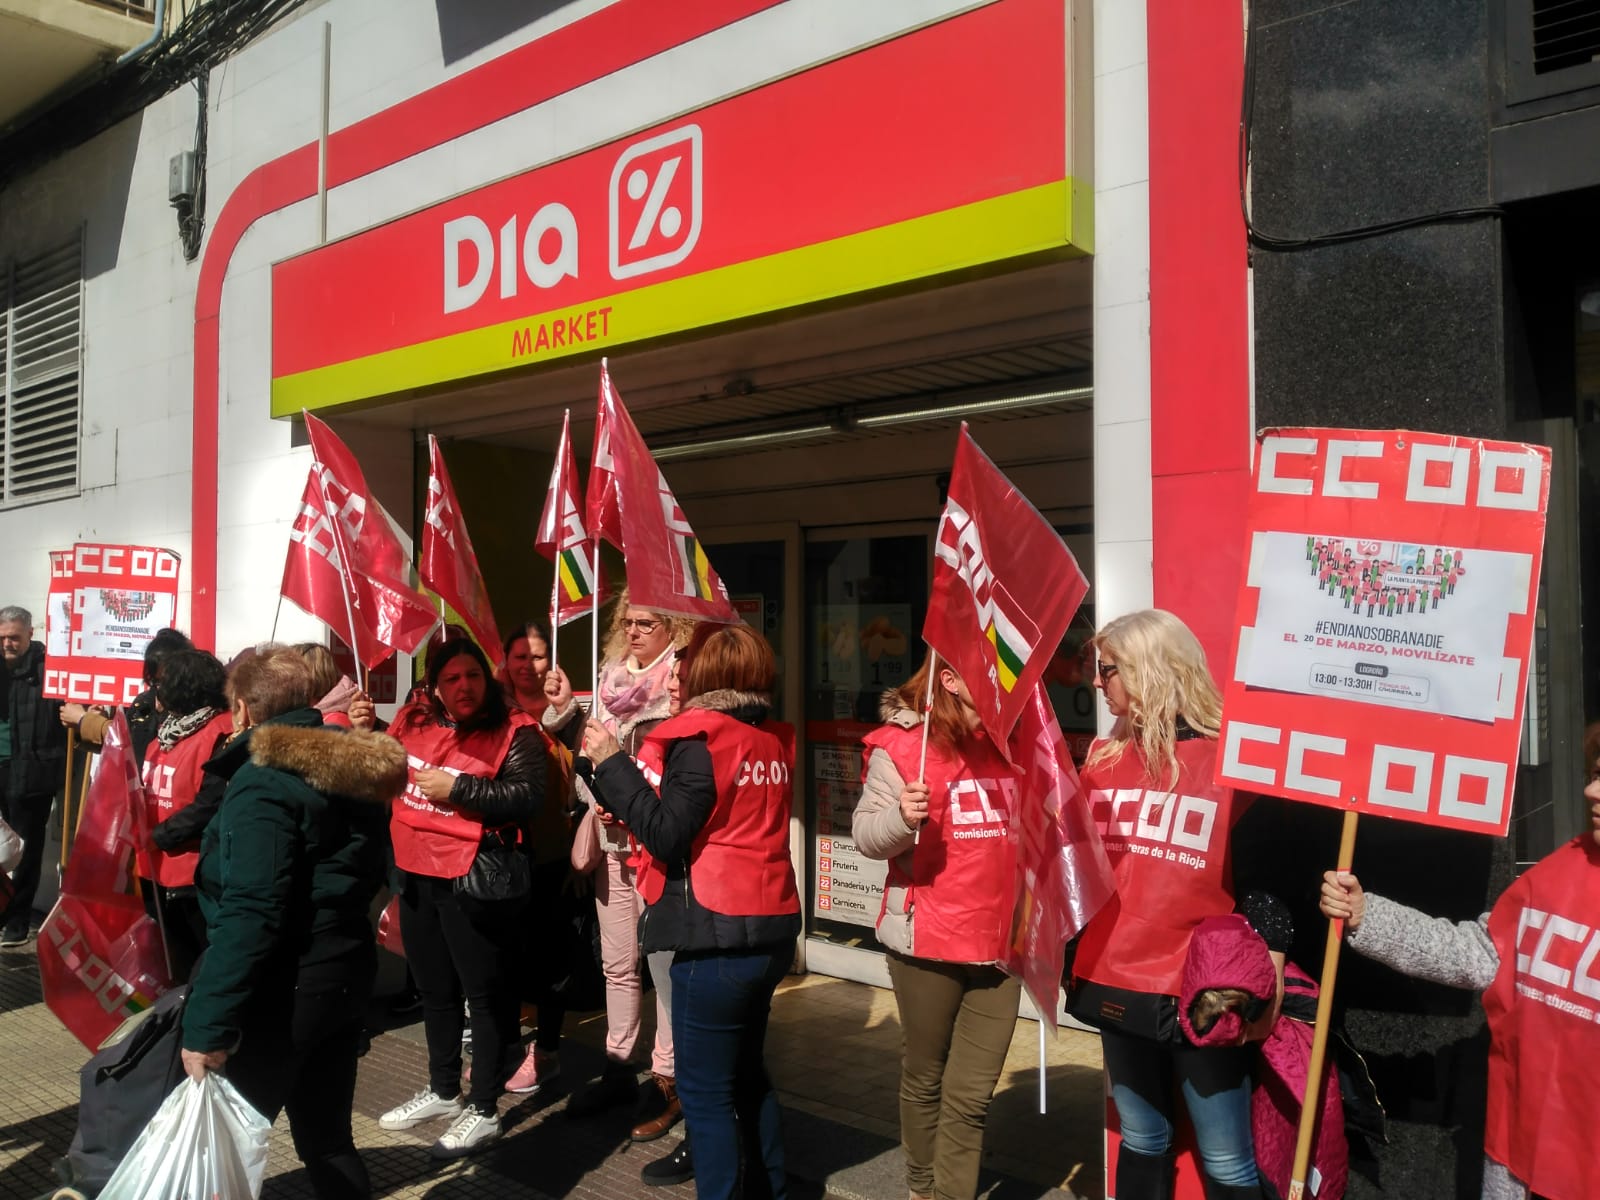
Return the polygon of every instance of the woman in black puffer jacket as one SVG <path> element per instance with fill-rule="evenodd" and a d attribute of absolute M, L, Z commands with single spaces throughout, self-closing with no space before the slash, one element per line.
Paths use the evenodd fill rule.
<path fill-rule="evenodd" d="M 531 716 L 510 711 L 481 651 L 465 639 L 448 642 L 429 658 L 425 696 L 400 711 L 389 731 L 406 749 L 411 781 L 393 808 L 390 828 L 396 866 L 403 875 L 399 918 L 406 956 L 423 999 L 430 1074 L 428 1087 L 379 1119 L 383 1129 L 404 1130 L 430 1120 L 449 1117 L 453 1122 L 431 1149 L 435 1158 L 455 1158 L 482 1148 L 501 1135 L 497 1106 L 503 1083 L 503 1063 L 518 1034 L 518 961 L 528 897 L 484 902 L 462 893 L 457 885 L 483 849 L 518 845 L 544 800 L 546 746 Z M 460 1094 L 463 993 L 472 1014 L 473 1076 L 465 1105 Z"/>

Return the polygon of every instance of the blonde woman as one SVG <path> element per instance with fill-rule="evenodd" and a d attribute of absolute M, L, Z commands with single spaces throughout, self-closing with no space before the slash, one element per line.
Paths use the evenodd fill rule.
<path fill-rule="evenodd" d="M 1174 1188 L 1173 1131 L 1176 1092 L 1180 1090 L 1196 1134 L 1209 1200 L 1239 1200 L 1260 1195 L 1250 1123 L 1250 1079 L 1255 1050 L 1241 1045 L 1199 1048 L 1185 1040 L 1175 1020 L 1182 970 L 1193 930 L 1204 918 L 1234 911 L 1229 835 L 1244 806 L 1230 789 L 1212 782 L 1222 704 L 1198 640 L 1178 618 L 1162 610 L 1144 610 L 1112 620 L 1091 642 L 1098 656 L 1095 682 L 1115 723 L 1110 734 L 1093 744 L 1082 774 L 1116 874 L 1118 892 L 1085 930 L 1074 965 L 1073 1013 L 1101 1027 L 1104 1064 L 1120 1120 L 1122 1143 L 1114 1171 L 1118 1200 L 1171 1197 Z"/>
<path fill-rule="evenodd" d="M 665 1005 L 670 1002 L 670 981 L 665 974 L 666 962 L 650 964 L 657 995 L 657 1030 L 651 1066 L 653 1078 L 640 1090 L 632 1061 L 640 1031 L 641 986 L 637 926 L 644 904 L 635 886 L 635 845 L 623 824 L 607 819 L 602 832 L 605 862 L 594 874 L 607 1008 L 606 1071 L 600 1079 L 577 1093 L 569 1103 L 569 1114 L 583 1117 L 626 1102 L 637 1105 L 633 1139 L 646 1142 L 664 1134 L 679 1118 L 671 1024 Z M 670 714 L 669 685 L 677 650 L 688 643 L 694 622 L 632 605 L 625 588 L 615 604 L 599 670 L 593 716 L 617 741 L 625 754 L 636 757 L 646 735 Z M 546 694 L 551 702 L 542 719 L 546 727 L 574 749 L 585 724 L 562 668 L 552 665 L 546 678 Z"/>

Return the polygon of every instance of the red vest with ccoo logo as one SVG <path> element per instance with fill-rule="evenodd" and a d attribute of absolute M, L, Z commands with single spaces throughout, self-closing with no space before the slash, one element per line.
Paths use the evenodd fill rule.
<path fill-rule="evenodd" d="M 635 888 L 647 903 L 652 903 L 659 899 L 664 890 L 666 879 L 666 865 L 656 858 L 635 838 L 635 851 L 629 861 L 635 870 Z M 652 742 L 647 737 L 634 760 L 644 777 L 659 794 L 664 763 L 665 744 Z"/>
<path fill-rule="evenodd" d="M 1191 933 L 1203 918 L 1233 911 L 1230 833 L 1245 804 L 1236 799 L 1232 789 L 1214 783 L 1215 740 L 1193 737 L 1175 744 L 1179 773 L 1174 782 L 1152 780 L 1136 747 L 1130 745 L 1117 761 L 1084 770 L 1081 778 L 1115 875 L 1117 891 L 1084 931 L 1074 966 L 1074 974 L 1099 983 L 1144 992 L 1178 996 Z"/>
<path fill-rule="evenodd" d="M 158 741 L 152 741 L 147 751 L 143 769 L 147 816 L 150 827 L 170 818 L 178 811 L 193 803 L 203 779 L 203 766 L 211 755 L 219 736 L 232 732 L 232 717 L 224 711 L 166 751 Z M 193 886 L 198 850 L 169 855 L 151 845 L 148 854 L 140 855 L 140 871 L 147 878 L 167 888 Z"/>
<path fill-rule="evenodd" d="M 457 878 L 467 873 L 476 855 L 485 825 L 478 817 L 448 804 L 433 805 L 410 782 L 391 809 L 391 835 L 396 866 L 405 871 L 440 878 Z M 413 780 L 417 771 L 430 768 L 490 778 L 498 773 L 517 730 L 534 722 L 524 713 L 514 710 L 506 727 L 460 735 L 457 730 L 433 722 L 397 735 L 407 753 L 409 778 Z"/>
<path fill-rule="evenodd" d="M 989 963 L 999 961 L 1011 935 L 1016 896 L 1016 844 L 1011 825 L 1021 773 L 1004 761 L 988 739 L 980 735 L 967 738 L 958 754 L 929 741 L 924 779 L 930 790 L 929 814 L 910 853 L 911 873 L 904 870 L 904 854 L 888 862 L 883 914 L 888 902 L 888 888 L 906 888 L 907 910 L 911 915 L 912 954 L 918 957 L 960 963 Z M 867 760 L 873 749 L 884 749 L 904 781 L 917 780 L 922 740 L 921 729 L 885 724 L 863 738 Z"/>
<path fill-rule="evenodd" d="M 704 735 L 711 758 L 716 787 L 716 803 L 691 848 L 689 865 L 695 897 L 705 909 L 728 916 L 764 916 L 796 913 L 801 909 L 788 844 L 793 795 L 794 731 L 786 724 L 768 721 L 754 727 L 721 712 L 691 708 L 662 723 L 647 736 L 640 757 L 645 763 L 664 762 L 671 741 Z M 651 866 L 650 895 L 639 885 L 648 902 L 660 899 L 666 874 L 659 863 Z"/>
<path fill-rule="evenodd" d="M 1487 928 L 1500 958 L 1499 972 L 1482 997 L 1491 1037 L 1485 1147 L 1488 1156 L 1506 1167 L 1536 1195 L 1565 1200 L 1600 1196 L 1600 1159 L 1593 1146 L 1594 1131 L 1600 1119 L 1600 1089 L 1594 1078 L 1600 1058 L 1600 846 L 1586 833 L 1547 856 L 1518 879 L 1495 904 Z"/>

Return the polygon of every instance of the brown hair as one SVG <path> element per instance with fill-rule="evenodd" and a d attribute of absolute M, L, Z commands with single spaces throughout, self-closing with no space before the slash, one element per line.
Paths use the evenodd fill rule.
<path fill-rule="evenodd" d="M 227 694 L 230 704 L 242 699 L 248 707 L 251 721 L 260 723 L 289 711 L 311 705 L 314 700 L 311 668 L 302 655 L 289 646 L 268 643 L 257 647 L 255 653 L 234 665 L 228 677 Z"/>
<path fill-rule="evenodd" d="M 762 636 L 743 623 L 728 625 L 702 623 L 696 627 L 688 645 L 682 653 L 680 664 L 681 693 L 684 700 L 713 691 L 724 689 L 765 694 L 770 693 L 776 674 L 776 664 L 773 649 Z"/>
<path fill-rule="evenodd" d="M 970 732 L 967 714 L 960 698 L 935 681 L 931 708 L 926 711 L 930 669 L 955 671 L 946 663 L 929 655 L 915 674 L 891 693 L 899 706 L 926 718 L 928 723 L 930 739 L 945 749 L 954 749 Z"/>
<path fill-rule="evenodd" d="M 291 648 L 305 659 L 311 671 L 313 700 L 318 700 L 326 696 L 338 685 L 342 673 L 330 650 L 320 643 L 306 642 L 296 644 Z"/>
<path fill-rule="evenodd" d="M 1247 1018 L 1247 1010 L 1258 998 L 1248 991 L 1236 988 L 1208 988 L 1199 992 L 1191 1003 L 1189 1017 L 1196 1034 L 1205 1035 L 1221 1017 L 1228 1012 L 1238 1012 L 1243 1020 Z"/>

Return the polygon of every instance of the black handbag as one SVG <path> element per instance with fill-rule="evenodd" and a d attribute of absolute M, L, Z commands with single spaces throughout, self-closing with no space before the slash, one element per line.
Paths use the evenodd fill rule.
<path fill-rule="evenodd" d="M 528 899 L 532 890 L 532 877 L 530 859 L 516 846 L 514 829 L 508 837 L 506 830 L 495 829 L 484 832 L 474 859 L 467 873 L 454 880 L 454 891 L 458 895 L 484 904 Z"/>
<path fill-rule="evenodd" d="M 1067 1010 L 1075 1019 L 1103 1031 L 1112 1030 L 1165 1045 L 1178 1046 L 1185 1042 L 1177 1017 L 1177 999 L 1171 996 L 1135 991 L 1076 977 L 1069 991 Z"/>

